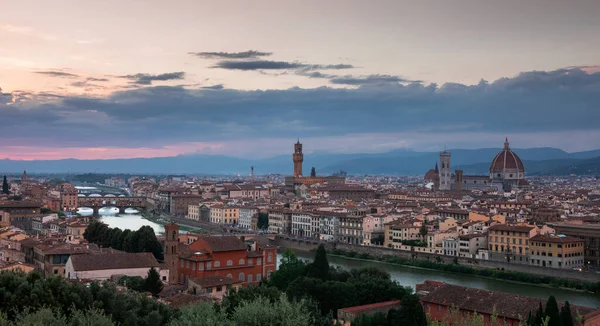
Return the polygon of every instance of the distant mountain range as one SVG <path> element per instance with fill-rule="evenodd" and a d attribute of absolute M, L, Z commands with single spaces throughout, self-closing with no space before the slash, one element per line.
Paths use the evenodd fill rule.
<path fill-rule="evenodd" d="M 262 159 L 245 159 L 216 155 L 182 155 L 178 156 L 136 159 L 82 160 L 73 159 L 36 161 L 0 160 L 0 173 L 19 173 L 26 169 L 30 173 L 121 173 L 144 174 L 194 174 L 198 173 L 217 174 L 238 174 L 249 175 L 251 166 L 255 166 L 255 174 L 279 173 L 290 174 L 293 168 L 291 154 Z M 396 150 L 390 152 L 374 154 L 347 154 L 305 153 L 304 170 L 306 176 L 312 167 L 316 167 L 318 175 L 326 175 L 342 170 L 350 174 L 389 174 L 422 175 L 432 168 L 439 159 L 439 152 L 420 152 L 409 150 Z M 531 148 L 529 149 L 513 149 L 524 162 L 527 175 L 600 174 L 600 150 L 570 153 L 554 148 Z M 498 148 L 484 148 L 482 149 L 459 149 L 449 150 L 452 154 L 451 164 L 452 170 L 459 168 L 464 170 L 466 174 L 487 174 L 491 160 L 502 149 Z"/>

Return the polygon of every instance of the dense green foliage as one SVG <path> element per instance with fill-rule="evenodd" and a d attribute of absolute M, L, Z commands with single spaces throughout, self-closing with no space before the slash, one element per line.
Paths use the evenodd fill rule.
<path fill-rule="evenodd" d="M 167 306 L 159 303 L 140 294 L 117 292 L 116 288 L 107 284 L 93 283 L 89 286 L 77 283 L 70 283 L 59 277 L 51 277 L 44 280 L 40 273 L 36 271 L 29 273 L 1 271 L 0 276 L 0 313 L 4 314 L 6 320 L 12 321 L 17 325 L 104 325 L 103 323 L 95 324 L 83 322 L 87 320 L 96 320 L 95 316 L 104 315 L 115 323 L 126 325 L 164 325 L 174 317 L 175 311 Z M 56 323 L 44 322 L 56 320 Z M 89 309 L 95 309 L 92 313 Z"/>
<path fill-rule="evenodd" d="M 596 293 L 600 293 L 600 282 L 593 283 L 553 277 L 528 274 L 519 272 L 487 269 L 478 269 L 468 266 L 457 264 L 446 264 L 441 262 L 441 258 L 434 261 L 415 259 L 409 259 L 392 256 L 381 256 L 377 257 L 364 253 L 359 254 L 355 252 L 334 249 L 331 254 L 353 258 L 383 261 L 392 264 L 418 267 L 422 268 L 474 275 L 513 281 L 537 284 L 546 284 L 555 287 L 561 287 L 587 291 Z"/>
<path fill-rule="evenodd" d="M 569 302 L 567 300 L 560 311 L 557 301 L 554 296 L 550 296 L 546 303 L 545 309 L 542 308 L 541 301 L 539 307 L 534 316 L 530 313 L 526 321 L 526 326 L 573 326 L 574 322 Z"/>
<path fill-rule="evenodd" d="M 8 184 L 6 175 L 5 174 L 3 178 L 2 189 L 2 193 L 8 195 L 10 193 L 9 184 Z"/>
<path fill-rule="evenodd" d="M 172 326 L 190 326 L 194 325 L 205 326 L 261 326 L 265 325 L 280 326 L 314 326 L 311 312 L 303 300 L 297 302 L 288 300 L 284 294 L 280 294 L 275 300 L 260 296 L 250 300 L 243 300 L 230 315 L 216 306 L 207 303 L 203 303 L 183 308 L 180 317 L 174 320 L 169 324 Z"/>
<path fill-rule="evenodd" d="M 143 226 L 136 231 L 127 230 L 123 231 L 118 228 L 110 228 L 105 224 L 98 221 L 94 221 L 89 224 L 84 233 L 84 238 L 90 242 L 103 247 L 110 247 L 114 249 L 135 253 L 140 252 L 152 252 L 157 260 L 163 260 L 163 249 L 160 243 L 157 239 L 154 230 L 149 226 Z"/>
<path fill-rule="evenodd" d="M 398 325 L 419 326 L 427 326 L 427 318 L 417 296 L 413 294 L 410 294 L 405 296 L 399 309 L 392 309 L 388 311 L 387 315 L 382 313 L 378 313 L 370 315 L 361 315 L 352 322 L 352 326 L 394 326 Z"/>
<path fill-rule="evenodd" d="M 425 241 L 419 240 L 403 240 L 402 243 L 402 245 L 420 247 L 427 247 L 427 243 Z"/>
<path fill-rule="evenodd" d="M 325 249 L 324 245 L 320 244 L 318 247 L 314 261 L 306 266 L 306 276 L 318 279 L 325 280 L 330 280 L 330 269 L 329 264 L 327 258 L 327 253 Z"/>
<path fill-rule="evenodd" d="M 257 224 L 258 229 L 267 229 L 269 224 L 268 214 L 266 213 L 258 213 L 258 217 Z"/>
<path fill-rule="evenodd" d="M 153 296 L 157 297 L 160 292 L 161 292 L 163 288 L 163 284 L 160 277 L 159 273 L 155 268 L 151 268 L 148 272 L 147 276 L 145 280 L 144 287 L 148 292 L 152 293 Z"/>
<path fill-rule="evenodd" d="M 391 279 L 390 274 L 374 268 L 354 269 L 350 271 L 339 270 L 331 268 L 328 264 L 324 247 L 318 248 L 314 262 L 310 264 L 306 264 L 298 259 L 292 251 L 286 250 L 283 255 L 278 271 L 272 274 L 268 281 L 264 281 L 263 285 L 273 286 L 287 294 L 290 299 L 297 300 L 306 299 L 316 303 L 322 316 L 336 315 L 338 309 L 342 308 L 400 299 L 409 294 L 411 290 L 403 287 Z"/>

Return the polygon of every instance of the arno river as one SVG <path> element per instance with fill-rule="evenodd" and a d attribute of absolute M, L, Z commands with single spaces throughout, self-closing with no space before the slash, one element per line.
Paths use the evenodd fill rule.
<path fill-rule="evenodd" d="M 553 295 L 560 301 L 567 300 L 573 304 L 591 307 L 600 307 L 600 295 L 553 288 L 544 287 L 527 284 L 515 283 L 499 280 L 483 278 L 469 275 L 459 274 L 430 270 L 419 269 L 376 262 L 365 261 L 329 256 L 330 265 L 339 266 L 346 269 L 365 267 L 376 267 L 389 273 L 393 279 L 405 286 L 409 286 L 414 289 L 415 285 L 427 280 L 440 281 L 464 286 L 496 291 L 500 291 L 545 299 Z M 136 230 L 144 225 L 149 225 L 158 233 L 164 232 L 161 225 L 144 219 L 139 215 L 124 214 L 115 216 L 102 216 L 98 218 L 112 227 Z M 300 259 L 307 260 L 313 260 L 314 253 L 298 251 L 297 254 Z M 278 255 L 278 262 L 282 256 Z"/>

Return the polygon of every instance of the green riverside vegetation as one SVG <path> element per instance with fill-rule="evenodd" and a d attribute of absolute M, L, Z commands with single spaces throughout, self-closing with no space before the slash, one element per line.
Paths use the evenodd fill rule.
<path fill-rule="evenodd" d="M 455 263 L 451 264 L 442 263 L 440 259 L 437 261 L 410 259 L 392 256 L 382 256 L 376 257 L 366 253 L 360 253 L 349 251 L 335 249 L 330 252 L 333 255 L 359 259 L 379 261 L 397 265 L 401 265 L 450 272 L 467 274 L 525 283 L 544 284 L 554 287 L 559 287 L 587 291 L 595 293 L 600 293 L 600 282 L 588 282 L 545 276 L 536 275 L 513 271 L 507 271 L 488 269 L 480 269 Z"/>

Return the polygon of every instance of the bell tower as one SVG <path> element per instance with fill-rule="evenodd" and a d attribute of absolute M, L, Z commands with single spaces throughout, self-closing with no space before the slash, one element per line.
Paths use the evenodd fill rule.
<path fill-rule="evenodd" d="M 299 138 L 297 142 L 294 146 L 293 160 L 294 164 L 294 177 L 302 177 L 302 168 L 303 160 L 302 145 L 299 141 Z"/>
<path fill-rule="evenodd" d="M 451 154 L 445 150 L 440 153 L 440 161 L 441 165 L 440 172 L 440 181 L 439 190 L 451 190 L 451 183 L 450 162 Z"/>
<path fill-rule="evenodd" d="M 178 259 L 179 232 L 179 225 L 172 223 L 168 224 L 164 225 L 165 232 L 164 251 L 164 259 L 165 263 L 168 267 L 169 271 L 169 275 L 168 284 L 178 284 L 178 268 L 179 264 Z"/>

